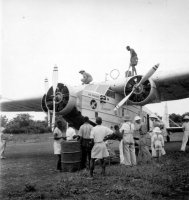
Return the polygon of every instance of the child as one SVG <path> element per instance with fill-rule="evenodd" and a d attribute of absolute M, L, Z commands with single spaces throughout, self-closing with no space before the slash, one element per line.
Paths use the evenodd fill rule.
<path fill-rule="evenodd" d="M 162 135 L 161 136 L 161 131 L 159 127 L 155 127 L 153 130 L 153 134 L 154 133 L 151 139 L 152 145 L 153 146 L 155 150 L 155 154 L 154 157 L 158 158 L 159 161 L 159 158 L 163 155 L 165 155 L 164 144 L 164 139 Z"/>
<path fill-rule="evenodd" d="M 150 162 L 152 157 L 149 151 L 149 143 L 148 145 L 149 138 L 147 134 L 147 132 L 141 131 L 140 132 L 139 147 L 138 161 L 139 163 L 142 162 Z"/>

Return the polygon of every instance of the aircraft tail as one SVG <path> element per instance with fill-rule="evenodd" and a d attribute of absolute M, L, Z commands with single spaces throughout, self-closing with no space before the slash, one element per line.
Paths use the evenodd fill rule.
<path fill-rule="evenodd" d="M 165 128 L 166 128 L 170 127 L 169 120 L 169 116 L 168 111 L 167 102 L 165 102 L 164 114 L 162 118 L 163 124 L 164 122 Z"/>

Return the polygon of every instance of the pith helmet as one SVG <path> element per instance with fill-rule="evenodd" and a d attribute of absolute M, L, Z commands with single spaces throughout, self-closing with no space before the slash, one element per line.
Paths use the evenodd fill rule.
<path fill-rule="evenodd" d="M 139 116 L 135 116 L 134 121 L 141 120 L 141 117 Z"/>
<path fill-rule="evenodd" d="M 189 116 L 187 114 L 186 117 L 185 115 L 183 119 L 186 120 L 186 119 L 189 120 Z"/>
<path fill-rule="evenodd" d="M 159 127 L 155 127 L 153 130 L 153 132 L 157 133 L 161 133 L 161 131 Z"/>

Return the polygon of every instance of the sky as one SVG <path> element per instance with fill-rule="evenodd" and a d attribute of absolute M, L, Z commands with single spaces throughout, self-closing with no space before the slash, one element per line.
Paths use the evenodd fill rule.
<path fill-rule="evenodd" d="M 189 0 L 159 0 L 155 1 L 151 0 L 1 0 L 1 38 L 0 45 L 1 60 L 0 64 L 1 82 L 0 93 L 4 100 L 9 99 L 19 99 L 27 97 L 33 97 L 44 92 L 44 80 L 47 76 L 51 85 L 53 67 L 57 64 L 59 72 L 59 82 L 63 82 L 72 86 L 80 84 L 81 75 L 78 72 L 82 69 L 91 73 L 95 82 L 105 81 L 105 73 L 109 74 L 113 69 L 119 70 L 120 76 L 124 76 L 124 72 L 128 69 L 130 54 L 125 48 L 128 45 L 135 49 L 139 58 L 137 69 L 138 74 L 143 74 L 156 63 L 160 63 L 159 71 L 181 70 L 189 65 L 189 60 L 188 56 L 189 50 Z M 175 113 L 182 114 L 189 111 L 187 106 L 189 103 L 189 99 L 168 102 L 168 107 L 169 113 Z M 162 116 L 164 108 L 164 103 L 147 105 L 146 107 Z M 109 75 L 106 78 L 111 79 Z"/>

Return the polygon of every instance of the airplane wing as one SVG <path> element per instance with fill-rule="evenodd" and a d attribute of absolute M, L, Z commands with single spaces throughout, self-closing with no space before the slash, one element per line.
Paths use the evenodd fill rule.
<path fill-rule="evenodd" d="M 176 70 L 178 71 L 164 73 L 162 72 L 155 74 L 154 75 L 152 78 L 156 86 L 158 94 L 158 99 L 161 101 L 177 100 L 179 99 L 188 98 L 189 96 L 189 70 L 187 69 L 183 70 L 183 69 L 181 70 Z"/>
<path fill-rule="evenodd" d="M 177 71 L 165 72 L 157 72 L 150 78 L 141 84 L 141 86 L 130 96 L 128 101 L 128 105 L 138 105 L 143 106 L 147 104 L 153 103 L 157 103 L 163 101 L 176 100 L 185 98 L 189 97 L 189 69 L 182 69 Z M 47 111 L 45 100 L 43 102 L 42 95 L 39 97 L 37 97 L 19 100 L 5 102 L 1 103 L 1 111 L 7 112 L 16 111 Z M 143 76 L 137 75 L 138 76 L 129 77 L 126 81 L 126 79 L 110 82 L 107 81 L 105 84 L 109 86 L 110 89 L 119 94 L 124 95 L 124 94 L 128 95 L 132 91 L 134 86 L 139 83 Z M 64 84 L 60 84 L 60 91 L 57 96 L 57 101 L 58 101 L 57 105 L 58 109 L 65 110 L 65 114 L 68 114 L 70 109 L 76 104 L 76 96 L 69 93 L 69 89 Z M 52 102 L 52 98 L 47 98 L 51 107 Z M 49 89 L 49 95 L 50 91 L 53 89 Z M 59 99 L 61 99 L 60 103 L 59 102 Z M 61 104 L 59 107 L 58 105 Z"/>
<path fill-rule="evenodd" d="M 34 97 L 25 99 L 16 100 L 12 100 L 4 102 L 1 103 L 0 110 L 3 112 L 18 112 L 23 111 L 27 112 L 32 111 L 41 112 L 43 111 L 41 106 L 42 96 L 38 97 Z"/>

